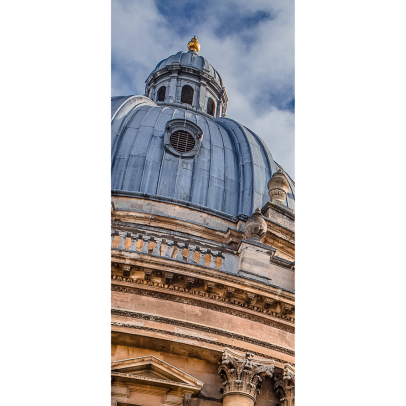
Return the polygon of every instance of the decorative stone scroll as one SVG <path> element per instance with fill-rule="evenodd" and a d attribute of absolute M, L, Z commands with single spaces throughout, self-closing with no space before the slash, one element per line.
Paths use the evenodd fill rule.
<path fill-rule="evenodd" d="M 283 374 L 275 374 L 274 379 L 274 388 L 276 393 L 280 399 L 280 406 L 295 406 L 295 368 L 291 364 L 287 363 L 284 366 Z"/>
<path fill-rule="evenodd" d="M 232 405 L 237 404 L 254 404 L 262 382 L 263 380 L 262 376 L 268 376 L 272 378 L 274 370 L 274 365 L 275 361 L 267 359 L 255 359 L 253 353 L 240 354 L 226 347 L 223 353 L 221 365 L 218 370 L 219 374 L 225 381 L 223 384 L 223 404 L 228 404 Z M 244 397 L 249 399 L 243 399 Z"/>

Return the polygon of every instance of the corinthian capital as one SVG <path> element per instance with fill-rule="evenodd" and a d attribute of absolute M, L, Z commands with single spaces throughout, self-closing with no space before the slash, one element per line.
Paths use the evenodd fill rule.
<path fill-rule="evenodd" d="M 279 397 L 281 402 L 281 406 L 295 406 L 295 368 L 291 364 L 288 363 L 284 364 L 283 374 L 275 374 L 274 379 L 274 388 L 276 393 Z"/>
<path fill-rule="evenodd" d="M 274 361 L 265 359 L 257 359 L 250 353 L 240 354 L 227 348 L 223 352 L 221 367 L 220 365 L 218 372 L 225 381 L 223 384 L 223 398 L 230 395 L 242 395 L 247 396 L 255 402 L 261 384 L 264 376 L 272 377 L 274 369 Z"/>

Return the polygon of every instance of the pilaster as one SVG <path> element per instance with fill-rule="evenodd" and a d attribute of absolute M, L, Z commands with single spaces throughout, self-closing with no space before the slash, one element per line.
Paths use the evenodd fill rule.
<path fill-rule="evenodd" d="M 178 68 L 180 68 L 180 64 L 176 62 L 172 64 L 171 68 L 171 72 L 169 90 L 167 91 L 167 95 L 165 99 L 166 102 L 175 102 L 176 93 L 177 89 L 177 84 L 179 72 Z"/>
<path fill-rule="evenodd" d="M 207 83 L 205 80 L 201 79 L 200 80 L 200 89 L 199 106 L 201 110 L 206 111 L 205 101 L 206 99 L 206 95 Z"/>
<path fill-rule="evenodd" d="M 279 373 L 274 375 L 274 388 L 276 393 L 280 399 L 281 406 L 295 406 L 295 369 L 290 363 L 286 363 L 282 374 Z"/>

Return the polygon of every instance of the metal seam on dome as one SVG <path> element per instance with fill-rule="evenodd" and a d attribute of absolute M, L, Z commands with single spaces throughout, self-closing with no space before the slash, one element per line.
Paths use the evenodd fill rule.
<path fill-rule="evenodd" d="M 151 138 L 150 138 L 146 152 L 141 179 L 140 184 L 140 191 L 142 191 L 143 185 L 143 181 L 146 167 L 147 159 L 148 152 L 153 138 L 156 126 L 164 110 L 165 109 L 162 109 L 154 125 Z"/>
<path fill-rule="evenodd" d="M 225 207 L 226 189 L 226 165 L 225 148 L 223 135 L 218 124 L 217 124 L 215 120 L 214 122 L 217 127 L 218 131 L 219 131 L 223 146 L 222 151 L 223 155 L 224 169 L 224 183 L 223 192 L 222 207 L 222 211 Z"/>
<path fill-rule="evenodd" d="M 134 137 L 133 143 L 132 143 L 129 155 L 128 160 L 126 167 L 125 173 L 123 178 L 122 187 L 124 187 L 125 182 L 127 175 L 128 168 L 131 155 L 131 151 L 133 150 L 134 144 L 136 141 L 137 140 L 139 131 L 144 121 L 150 112 L 151 112 L 152 108 L 150 108 L 145 115 L 142 120 L 138 128 Z M 128 125 L 125 129 L 125 131 L 128 129 Z M 123 134 L 124 136 L 124 131 Z"/>
<path fill-rule="evenodd" d="M 120 139 L 125 135 L 125 131 L 126 131 L 128 127 L 127 123 L 133 119 L 133 114 L 132 114 L 137 108 L 147 104 L 147 103 L 136 104 L 133 108 L 132 107 L 129 111 L 124 117 L 124 118 L 117 131 L 117 138 L 114 145 L 112 153 L 112 157 L 114 157 L 117 151 Z M 112 163 L 112 169 L 113 167 L 114 160 Z M 149 106 L 152 108 L 155 106 Z"/>
<path fill-rule="evenodd" d="M 159 189 L 161 180 L 162 168 L 165 158 L 165 154 L 168 153 L 164 150 L 160 165 L 160 166 L 158 179 L 156 192 L 158 196 L 158 193 Z M 171 119 L 173 119 L 175 114 L 177 110 L 177 108 L 173 108 L 173 111 Z M 170 108 L 169 106 L 168 108 Z"/>
<path fill-rule="evenodd" d="M 238 146 L 238 152 L 239 174 L 241 179 L 240 184 L 239 204 L 238 211 L 245 214 L 244 209 L 245 209 L 244 204 L 245 184 L 244 165 L 241 159 L 240 161 L 240 155 L 242 158 L 242 153 L 240 143 L 236 134 L 233 128 L 227 124 L 219 120 L 219 124 L 224 125 L 222 126 L 227 127 L 233 133 Z M 240 125 L 232 119 L 226 119 L 236 124 L 238 129 L 240 129 Z M 252 209 L 253 203 L 252 196 L 249 211 L 253 211 Z M 254 174 L 252 170 L 251 183 L 253 184 L 254 181 L 253 176 Z M 245 133 L 243 135 L 247 144 L 250 144 L 245 137 Z M 249 150 L 251 157 L 252 162 L 252 155 L 250 147 Z M 250 215 L 253 213 L 250 213 L 246 215 Z"/>
<path fill-rule="evenodd" d="M 117 137 L 115 142 L 113 146 L 112 147 L 112 157 L 114 156 L 117 148 L 118 142 L 123 133 L 122 129 L 126 120 L 130 118 L 130 114 L 137 108 L 143 106 L 141 105 L 146 105 L 151 104 L 146 101 L 141 103 L 137 104 L 127 112 L 124 118 L 117 131 Z M 113 123 L 113 119 L 115 119 L 116 115 L 117 112 L 128 102 L 132 99 L 138 97 L 143 97 L 145 96 L 140 96 L 134 95 L 134 96 L 127 98 L 119 108 L 116 112 L 111 120 L 111 123 Z M 158 105 L 155 106 L 151 105 L 151 107 L 158 107 Z M 155 104 L 152 100 L 151 102 Z"/>

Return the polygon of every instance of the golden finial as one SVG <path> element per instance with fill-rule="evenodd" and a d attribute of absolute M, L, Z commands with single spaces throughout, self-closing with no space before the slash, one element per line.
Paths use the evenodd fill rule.
<path fill-rule="evenodd" d="M 196 51 L 198 53 L 200 50 L 200 45 L 196 36 L 194 36 L 190 42 L 188 44 L 188 49 L 191 51 Z"/>

